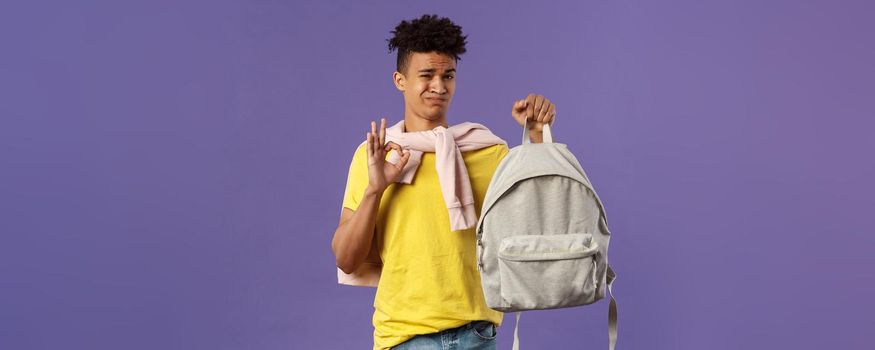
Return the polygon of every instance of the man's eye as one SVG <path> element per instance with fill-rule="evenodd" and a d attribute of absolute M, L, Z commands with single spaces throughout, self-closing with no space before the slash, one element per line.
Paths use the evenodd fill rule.
<path fill-rule="evenodd" d="M 446 79 L 452 79 L 455 77 L 453 76 L 446 76 Z"/>

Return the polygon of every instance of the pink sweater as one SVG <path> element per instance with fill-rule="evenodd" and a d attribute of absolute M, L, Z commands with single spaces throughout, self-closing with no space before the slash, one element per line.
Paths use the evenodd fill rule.
<path fill-rule="evenodd" d="M 423 152 L 435 152 L 436 167 L 443 197 L 448 208 L 451 230 L 455 231 L 471 228 L 477 223 L 477 218 L 474 206 L 474 198 L 466 166 L 460 152 L 475 150 L 498 144 L 507 144 L 504 140 L 495 135 L 487 128 L 481 124 L 466 122 L 448 127 L 439 126 L 431 130 L 416 132 L 404 132 L 404 121 L 402 120 L 386 130 L 386 142 L 391 141 L 410 151 L 410 158 L 407 163 L 398 182 L 408 184 L 412 183 Z M 396 163 L 401 156 L 395 152 L 391 152 L 389 159 L 390 163 Z"/>

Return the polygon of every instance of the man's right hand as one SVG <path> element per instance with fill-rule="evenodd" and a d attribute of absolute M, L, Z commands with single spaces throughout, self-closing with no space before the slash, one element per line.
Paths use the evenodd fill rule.
<path fill-rule="evenodd" d="M 381 117 L 381 125 L 378 135 L 375 121 L 371 121 L 371 131 L 367 133 L 367 143 L 368 169 L 369 183 L 366 191 L 371 191 L 377 193 L 382 193 L 390 184 L 398 179 L 404 167 L 409 159 L 410 154 L 408 150 L 403 150 L 400 145 L 393 142 L 385 143 L 386 123 L 386 119 Z M 386 161 L 386 156 L 392 149 L 401 154 L 399 161 L 394 164 Z"/>

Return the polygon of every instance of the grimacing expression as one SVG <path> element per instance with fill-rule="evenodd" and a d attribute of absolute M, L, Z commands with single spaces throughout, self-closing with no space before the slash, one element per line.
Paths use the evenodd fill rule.
<path fill-rule="evenodd" d="M 435 52 L 424 53 L 414 52 L 409 58 L 407 70 L 399 87 L 403 91 L 405 102 L 413 112 L 421 117 L 431 120 L 438 120 L 445 116 L 453 96 L 455 86 L 456 62 L 454 58 L 448 55 Z"/>

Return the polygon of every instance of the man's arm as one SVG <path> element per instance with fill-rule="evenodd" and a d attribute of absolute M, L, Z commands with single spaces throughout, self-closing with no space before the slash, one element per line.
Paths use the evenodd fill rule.
<path fill-rule="evenodd" d="M 381 125 L 378 135 L 375 121 L 371 121 L 371 131 L 367 135 L 366 149 L 367 153 L 367 185 L 364 189 L 363 197 L 358 203 L 355 210 L 344 207 L 341 214 L 340 222 L 332 240 L 332 249 L 335 255 L 337 267 L 347 274 L 355 272 L 358 268 L 368 257 L 375 234 L 376 219 L 382 196 L 387 187 L 399 178 L 410 156 L 409 151 L 402 149 L 400 145 L 393 142 L 385 143 L 386 127 L 386 119 L 381 117 Z M 386 161 L 387 152 L 394 150 L 401 155 L 399 159 L 395 164 Z M 357 168 L 353 163 L 350 178 L 359 178 L 363 175 L 353 175 Z M 348 186 L 347 191 L 356 191 Z"/>
<path fill-rule="evenodd" d="M 357 210 L 354 210 L 344 207 L 341 214 L 340 222 L 332 240 L 332 249 L 336 258 L 336 264 L 344 273 L 351 274 L 365 261 L 373 243 L 377 213 L 383 192 L 368 187 L 365 191 Z"/>

